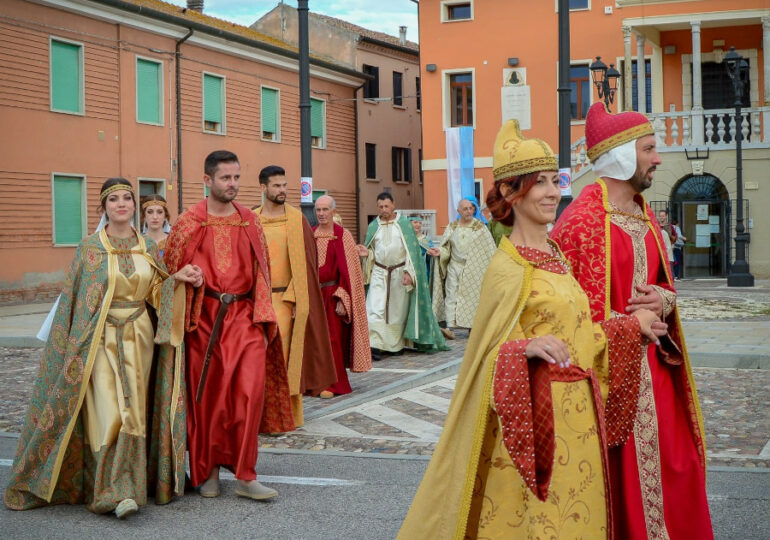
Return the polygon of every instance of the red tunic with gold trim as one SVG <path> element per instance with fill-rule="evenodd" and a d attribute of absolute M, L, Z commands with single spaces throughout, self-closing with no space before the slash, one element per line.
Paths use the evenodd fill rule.
<path fill-rule="evenodd" d="M 609 203 L 605 183 L 600 180 L 582 190 L 580 195 L 562 214 L 551 234 L 570 262 L 575 276 L 589 297 L 593 320 L 600 321 L 625 312 L 630 297 L 640 295 L 636 285 L 652 285 L 663 297 L 665 321 L 669 326 L 669 333 L 659 348 L 651 344 L 647 350 L 648 362 L 644 363 L 637 402 L 634 426 L 630 436 L 610 452 L 610 470 L 615 534 L 620 538 L 713 538 L 705 487 L 705 449 L 702 417 L 676 305 L 676 295 L 669 272 L 660 230 L 652 212 L 641 195 L 637 196 L 638 214 L 632 215 L 620 212 Z"/>
<path fill-rule="evenodd" d="M 317 248 L 318 272 L 325 312 L 327 318 L 337 378 L 337 382 L 327 389 L 337 395 L 353 392 L 345 368 L 355 372 L 365 372 L 371 369 L 372 363 L 369 343 L 365 301 L 365 295 L 360 260 L 353 237 L 347 230 L 335 223 L 332 235 L 322 233 L 317 226 L 313 228 Z M 339 316 L 335 312 L 338 301 L 345 307 L 345 315 Z"/>
<path fill-rule="evenodd" d="M 198 265 L 204 272 L 204 287 L 194 289 L 188 285 L 185 336 L 188 409 L 188 444 L 191 478 L 194 486 L 204 482 L 214 466 L 224 466 L 232 470 L 238 479 L 248 481 L 256 478 L 257 432 L 281 432 L 294 430 L 290 403 L 288 381 L 272 303 L 268 255 L 264 236 L 257 215 L 235 203 L 236 212 L 226 218 L 207 214 L 207 201 L 204 200 L 180 216 L 168 238 L 165 255 L 166 264 L 175 271 L 188 263 Z M 219 299 L 203 295 L 204 288 L 231 294 L 249 293 L 249 298 L 230 304 L 210 360 L 205 388 L 199 404 L 196 399 L 205 353 L 220 304 Z"/>

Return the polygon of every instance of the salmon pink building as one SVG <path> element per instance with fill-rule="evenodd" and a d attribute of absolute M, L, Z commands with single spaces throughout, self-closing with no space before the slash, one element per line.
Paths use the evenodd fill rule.
<path fill-rule="evenodd" d="M 749 234 L 748 259 L 755 277 L 770 277 L 770 214 L 761 210 L 770 203 L 770 187 L 766 172 L 770 167 L 770 54 L 770 4 L 765 0 L 614 0 L 570 0 L 571 157 L 574 195 L 595 179 L 585 154 L 584 119 L 589 106 L 598 99 L 589 67 L 599 55 L 605 64 L 613 64 L 620 73 L 613 111 L 634 109 L 647 114 L 653 124 L 663 162 L 645 196 L 655 209 L 667 209 L 672 219 L 678 220 L 686 238 L 684 277 L 725 277 L 735 256 L 737 197 L 735 133 L 743 133 L 743 187 L 745 223 Z M 445 129 L 470 125 L 474 131 L 474 170 L 479 192 L 485 193 L 492 184 L 492 149 L 496 133 L 506 118 L 518 118 L 524 126 L 524 136 L 544 138 L 558 152 L 558 1 L 492 0 L 423 0 L 419 3 L 423 134 L 423 162 L 425 200 L 436 208 L 439 230 L 448 223 Z M 732 46 L 747 63 L 740 119 L 735 118 L 733 85 L 723 60 Z"/>
<path fill-rule="evenodd" d="M 240 202 L 250 206 L 259 204 L 258 172 L 268 164 L 283 165 L 290 183 L 290 202 L 299 203 L 300 159 L 298 53 L 293 46 L 260 32 L 156 0 L 5 0 L 0 3 L 0 125 L 0 190 L 0 303 L 27 301 L 56 295 L 79 240 L 94 230 L 98 220 L 99 188 L 106 178 L 120 175 L 130 180 L 141 194 L 160 193 L 166 196 L 173 217 L 204 197 L 203 160 L 213 150 L 228 149 L 239 155 L 242 167 Z M 354 93 L 367 79 L 361 72 L 328 59 L 310 58 L 314 188 L 334 196 L 346 225 L 357 234 L 355 109 Z"/>

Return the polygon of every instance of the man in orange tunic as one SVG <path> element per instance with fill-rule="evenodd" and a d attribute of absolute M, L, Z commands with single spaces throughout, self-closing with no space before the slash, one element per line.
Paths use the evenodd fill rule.
<path fill-rule="evenodd" d="M 624 404 L 636 409 L 634 425 L 626 441 L 610 451 L 610 475 L 615 536 L 626 539 L 707 539 L 713 537 L 705 487 L 705 451 L 702 417 L 676 305 L 676 296 L 659 226 L 641 193 L 651 186 L 655 169 L 661 162 L 651 124 L 644 115 L 633 111 L 610 116 L 602 103 L 595 103 L 589 110 L 586 121 L 586 141 L 597 182 L 586 187 L 561 216 L 551 234 L 570 262 L 574 275 L 588 296 L 594 321 L 601 322 L 616 313 L 625 314 L 643 308 L 656 312 L 668 324 L 669 336 L 661 339 L 662 347 L 647 346 L 647 362 L 643 362 L 637 402 Z"/>
<path fill-rule="evenodd" d="M 292 410 L 295 424 L 300 427 L 304 422 L 302 396 L 306 394 L 317 395 L 336 381 L 333 356 L 318 276 L 316 247 L 310 225 L 300 211 L 286 202 L 287 183 L 284 169 L 274 164 L 262 169 L 259 175 L 260 186 L 264 197 L 264 204 L 255 210 L 262 223 L 270 256 L 270 268 L 272 280 L 272 302 L 279 326 L 288 376 Z"/>
<path fill-rule="evenodd" d="M 188 288 L 185 321 L 186 372 L 188 411 L 188 444 L 191 480 L 204 498 L 219 496 L 219 467 L 223 466 L 233 471 L 237 480 L 236 495 L 259 500 L 274 498 L 278 493 L 255 480 L 259 432 L 280 432 L 294 429 L 291 412 L 288 383 L 275 316 L 270 297 L 271 285 L 266 241 L 259 220 L 251 211 L 235 202 L 240 176 L 240 166 L 236 155 L 228 151 L 214 151 L 206 158 L 204 180 L 209 189 L 209 196 L 181 215 L 168 237 L 165 255 L 167 267 L 177 269 L 189 263 L 202 268 L 205 286 L 198 289 Z"/>

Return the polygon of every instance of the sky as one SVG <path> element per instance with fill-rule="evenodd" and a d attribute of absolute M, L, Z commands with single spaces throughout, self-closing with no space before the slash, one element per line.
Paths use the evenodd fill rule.
<path fill-rule="evenodd" d="M 417 21 L 417 4 L 409 0 L 309 0 L 308 4 L 311 12 L 316 12 L 345 20 L 366 28 L 397 36 L 401 25 L 407 26 L 407 39 L 418 42 Z M 278 4 L 280 0 L 204 0 L 204 13 L 216 17 L 247 26 L 252 24 Z M 164 0 L 176 5 L 186 6 L 186 0 Z M 296 0 L 286 0 L 286 4 L 296 8 L 297 4 Z"/>

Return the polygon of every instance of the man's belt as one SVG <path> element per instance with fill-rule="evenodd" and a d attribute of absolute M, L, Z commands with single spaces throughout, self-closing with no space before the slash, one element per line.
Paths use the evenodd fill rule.
<path fill-rule="evenodd" d="M 405 261 L 396 265 L 391 266 L 387 266 L 375 261 L 375 266 L 379 267 L 385 270 L 387 274 L 386 279 L 386 297 L 385 316 L 385 320 L 386 324 L 389 324 L 389 303 L 391 284 L 390 280 L 391 274 L 395 270 L 406 265 Z"/>
<path fill-rule="evenodd" d="M 340 283 L 336 280 L 331 280 L 333 281 L 329 281 L 320 283 L 320 287 L 323 288 L 335 286 L 339 284 Z"/>
<path fill-rule="evenodd" d="M 208 368 L 213 349 L 218 340 L 222 324 L 230 305 L 235 302 L 249 298 L 251 293 L 247 292 L 237 294 L 223 293 L 206 288 L 205 293 L 206 296 L 218 299 L 221 303 L 211 331 L 210 337 L 205 354 L 200 378 L 196 395 L 196 402 L 200 403 L 201 401 L 206 380 Z"/>
<path fill-rule="evenodd" d="M 105 320 L 116 328 L 116 333 L 118 360 L 119 375 L 121 380 L 121 386 L 124 399 L 125 407 L 130 409 L 130 387 L 125 366 L 125 357 L 123 339 L 123 333 L 126 324 L 136 321 L 146 310 L 146 304 L 144 300 L 138 301 L 122 301 L 116 300 L 111 303 L 110 309 L 136 309 L 129 316 L 121 319 L 108 314 Z"/>
<path fill-rule="evenodd" d="M 286 291 L 288 287 L 275 287 L 271 289 L 272 294 L 273 293 L 281 293 Z"/>

